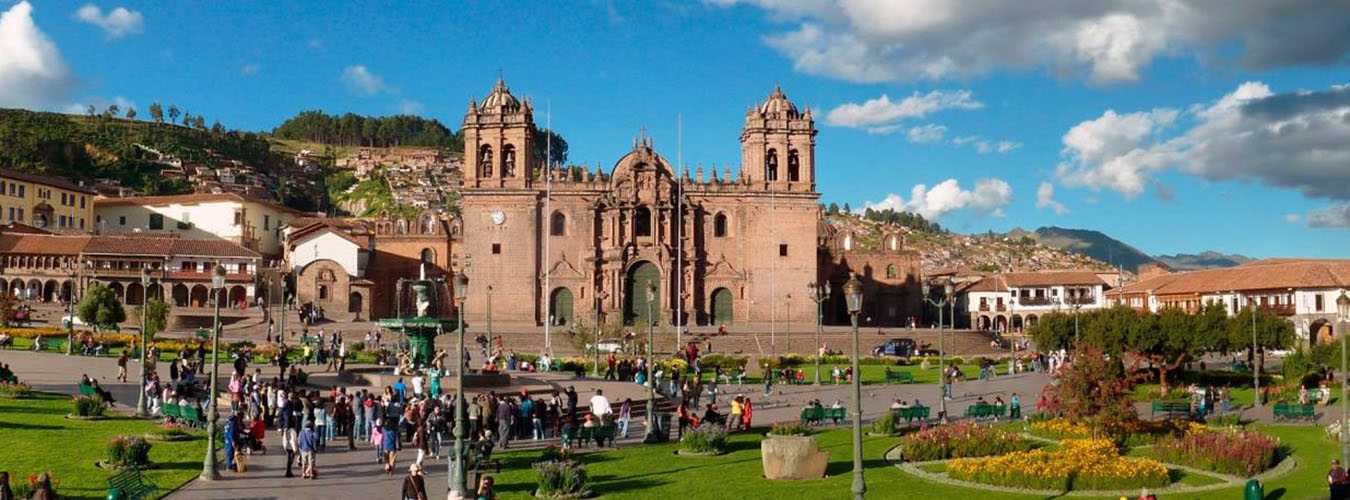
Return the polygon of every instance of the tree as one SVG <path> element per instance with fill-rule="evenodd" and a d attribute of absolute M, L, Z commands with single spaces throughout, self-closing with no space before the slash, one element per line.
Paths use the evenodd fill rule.
<path fill-rule="evenodd" d="M 164 111 L 162 106 L 157 102 L 153 102 L 149 109 L 151 114 L 152 120 L 158 124 L 162 124 L 164 120 Z"/>
<path fill-rule="evenodd" d="M 182 125 L 185 127 L 190 128 L 192 124 L 193 117 L 189 111 L 184 110 L 183 115 Z"/>
<path fill-rule="evenodd" d="M 205 130 L 205 123 L 203 117 L 200 115 L 194 117 L 193 126 L 198 130 Z"/>
<path fill-rule="evenodd" d="M 105 112 L 105 118 L 114 118 L 118 115 L 120 110 L 119 106 L 115 104 L 110 104 L 107 108 Z"/>
<path fill-rule="evenodd" d="M 7 290 L 0 290 L 0 326 L 9 327 L 14 319 L 17 309 L 18 302 L 16 297 Z"/>
<path fill-rule="evenodd" d="M 176 123 L 178 115 L 180 117 L 180 112 L 179 108 L 175 105 L 170 105 L 168 109 L 169 123 Z"/>
<path fill-rule="evenodd" d="M 844 206 L 843 208 L 844 212 L 851 214 L 853 212 L 852 211 L 848 202 L 845 202 Z"/>
<path fill-rule="evenodd" d="M 87 108 L 87 113 L 88 117 L 92 119 L 93 118 L 97 116 L 97 112 L 96 108 L 93 104 L 89 104 Z"/>
<path fill-rule="evenodd" d="M 1229 349 L 1225 352 L 1248 350 L 1248 359 L 1260 371 L 1264 366 L 1265 351 L 1287 348 L 1295 343 L 1295 336 L 1292 324 L 1273 312 L 1265 309 L 1247 307 L 1242 310 L 1228 322 L 1226 335 Z M 1255 316 L 1256 339 L 1259 349 L 1255 354 L 1256 359 L 1252 359 L 1251 349 L 1253 333 L 1253 309 L 1255 309 Z"/>
<path fill-rule="evenodd" d="M 1053 382 L 1046 385 L 1043 393 L 1047 402 L 1047 410 L 1053 414 L 1088 423 L 1095 437 L 1118 437 L 1127 434 L 1138 418 L 1134 408 L 1131 391 L 1132 380 L 1128 378 L 1119 357 L 1109 357 L 1098 347 L 1086 342 L 1081 342 L 1075 346 L 1073 360 L 1055 373 Z"/>
<path fill-rule="evenodd" d="M 142 308 L 144 308 L 145 318 L 145 323 L 144 327 L 146 335 L 153 341 L 153 335 L 158 332 L 163 331 L 165 327 L 169 313 L 169 307 L 167 303 L 160 299 L 149 299 L 144 306 L 137 306 L 132 313 L 139 319 L 142 313 Z"/>
<path fill-rule="evenodd" d="M 129 107 L 126 111 L 125 115 L 128 120 L 132 120 L 134 121 L 137 115 L 137 110 L 133 107 Z"/>
<path fill-rule="evenodd" d="M 832 215 L 837 215 L 840 209 L 839 205 L 835 202 L 831 202 L 828 207 L 827 214 Z"/>
<path fill-rule="evenodd" d="M 117 329 L 117 324 L 126 320 L 126 312 L 121 303 L 112 289 L 100 283 L 94 283 L 86 292 L 84 296 L 76 306 L 75 311 L 78 318 L 83 322 L 94 327 L 96 332 L 105 329 Z"/>
<path fill-rule="evenodd" d="M 1027 332 L 1033 339 L 1038 349 L 1048 351 L 1071 348 L 1073 342 L 1074 332 L 1074 325 L 1072 316 L 1066 313 L 1055 311 L 1040 316 L 1035 324 L 1030 327 Z"/>
<path fill-rule="evenodd" d="M 535 140 L 533 153 L 535 160 L 543 162 L 547 153 L 549 157 L 548 165 L 560 165 L 566 163 L 568 155 L 568 144 L 564 138 L 552 130 L 539 131 L 539 135 Z"/>

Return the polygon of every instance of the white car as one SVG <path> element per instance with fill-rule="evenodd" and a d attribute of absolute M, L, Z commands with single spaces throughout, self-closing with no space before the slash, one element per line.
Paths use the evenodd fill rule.
<path fill-rule="evenodd" d="M 622 351 L 622 344 L 617 341 L 602 341 L 598 343 L 599 350 L 606 353 L 613 352 L 617 353 Z M 595 345 L 587 344 L 587 352 L 594 352 Z"/>
<path fill-rule="evenodd" d="M 71 314 L 62 317 L 61 324 L 62 328 L 70 328 L 73 321 L 74 326 L 87 326 L 84 322 L 79 319 L 78 316 Z"/>

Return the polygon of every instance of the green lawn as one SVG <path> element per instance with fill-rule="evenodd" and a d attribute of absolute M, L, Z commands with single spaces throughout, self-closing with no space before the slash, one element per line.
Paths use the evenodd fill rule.
<path fill-rule="evenodd" d="M 762 432 L 739 433 L 729 437 L 729 454 L 710 458 L 682 458 L 672 455 L 674 445 L 637 446 L 586 455 L 588 471 L 594 482 L 592 489 L 605 497 L 642 499 L 695 498 L 735 498 L 780 500 L 786 498 L 849 498 L 852 471 L 850 434 L 846 428 L 822 432 L 816 435 L 822 449 L 831 454 L 826 479 L 794 482 L 769 481 L 763 478 L 758 444 Z M 1264 486 L 1268 498 L 1295 499 L 1326 497 L 1323 478 L 1327 461 L 1338 453 L 1335 445 L 1315 426 L 1268 425 L 1257 428 L 1280 438 L 1293 452 L 1299 463 L 1295 471 Z M 1033 495 L 1018 495 L 963 488 L 930 482 L 908 474 L 887 463 L 882 456 L 900 439 L 864 436 L 864 461 L 869 498 L 937 498 L 1024 499 L 1041 498 Z M 539 452 L 517 452 L 502 455 L 504 469 L 496 478 L 501 498 L 528 498 L 534 486 L 534 475 L 528 464 Z M 1240 498 L 1242 490 L 1240 486 L 1206 493 L 1189 494 L 1183 497 L 1212 500 Z M 1208 482 L 1206 478 L 1187 475 L 1179 479 L 1189 484 Z"/>
<path fill-rule="evenodd" d="M 69 396 L 41 393 L 34 398 L 20 400 L 0 399 L 0 460 L 0 470 L 9 471 L 13 482 L 25 481 L 29 475 L 50 471 L 59 482 L 57 493 L 63 498 L 105 498 L 107 490 L 106 479 L 114 473 L 95 467 L 95 462 L 104 458 L 104 445 L 112 437 L 118 435 L 142 435 L 158 422 L 118 416 L 102 421 L 66 420 L 65 415 L 73 411 Z M 201 437 L 187 442 L 153 442 L 149 457 L 156 467 L 145 472 L 148 480 L 159 486 L 161 495 L 186 482 L 200 473 L 206 441 Z"/>

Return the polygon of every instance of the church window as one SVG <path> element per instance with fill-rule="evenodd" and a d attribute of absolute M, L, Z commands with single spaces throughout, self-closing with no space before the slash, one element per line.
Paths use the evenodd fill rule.
<path fill-rule="evenodd" d="M 886 271 L 886 279 L 895 279 L 897 276 L 897 271 L 895 265 L 892 264 L 887 266 Z"/>
<path fill-rule="evenodd" d="M 713 232 L 715 237 L 726 237 L 728 234 L 728 224 L 727 215 L 719 213 L 714 216 Z"/>
<path fill-rule="evenodd" d="M 493 243 L 492 246 L 492 254 L 497 255 L 497 254 L 501 254 L 501 244 L 499 243 Z"/>
<path fill-rule="evenodd" d="M 480 148 L 479 156 L 480 176 L 486 178 L 491 178 L 493 175 L 493 159 L 491 146 L 485 145 Z"/>
<path fill-rule="evenodd" d="M 503 167 L 502 171 L 503 177 L 515 177 L 516 175 L 515 165 L 516 159 L 515 148 L 511 145 L 507 145 L 502 148 Z"/>
<path fill-rule="evenodd" d="M 797 150 L 794 149 L 789 151 L 788 158 L 788 178 L 789 182 L 800 182 L 800 173 L 799 156 Z"/>
<path fill-rule="evenodd" d="M 771 148 L 766 152 L 765 162 L 766 180 L 771 181 L 778 181 L 778 157 L 776 149 Z"/>
<path fill-rule="evenodd" d="M 779 255 L 784 257 L 788 256 L 788 245 L 786 244 L 780 244 L 779 247 Z"/>
<path fill-rule="evenodd" d="M 566 216 L 560 212 L 554 212 L 551 217 L 550 224 L 550 236 L 564 236 L 566 231 Z"/>
<path fill-rule="evenodd" d="M 329 294 L 329 288 L 325 285 L 319 285 L 318 290 L 319 300 L 328 300 Z"/>
<path fill-rule="evenodd" d="M 421 262 L 429 264 L 435 264 L 435 254 L 433 250 L 429 248 L 424 248 L 421 252 Z"/>
<path fill-rule="evenodd" d="M 634 213 L 634 232 L 635 236 L 644 237 L 648 237 L 652 235 L 652 213 L 646 206 L 639 206 Z"/>
<path fill-rule="evenodd" d="M 853 243 L 853 239 L 851 233 L 845 235 L 843 239 L 843 249 L 846 251 L 852 250 Z"/>

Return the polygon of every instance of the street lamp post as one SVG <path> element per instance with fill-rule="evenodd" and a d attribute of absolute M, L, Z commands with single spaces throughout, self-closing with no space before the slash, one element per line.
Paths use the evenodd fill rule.
<path fill-rule="evenodd" d="M 455 443 L 455 455 L 448 461 L 449 493 L 449 500 L 464 499 L 470 497 L 466 485 L 466 471 L 462 463 L 464 456 L 465 421 L 464 371 L 466 367 L 464 340 L 465 336 L 463 316 L 469 278 L 461 271 L 453 277 L 454 294 L 458 304 L 456 312 L 457 322 L 457 348 L 455 378 L 455 424 L 454 433 Z"/>
<path fill-rule="evenodd" d="M 594 297 L 596 306 L 594 311 L 595 315 L 595 319 L 594 328 L 592 332 L 592 346 L 594 362 L 593 365 L 593 377 L 598 378 L 600 377 L 599 365 L 600 361 L 599 343 L 601 334 L 600 313 L 601 299 L 598 293 Z"/>
<path fill-rule="evenodd" d="M 75 290 L 78 285 L 77 278 L 79 265 L 78 261 L 74 261 L 70 268 L 70 273 L 72 285 L 71 292 L 68 302 L 68 315 L 66 319 L 68 334 L 66 345 L 66 356 L 73 355 L 72 347 L 74 340 L 74 322 Z M 88 267 L 93 268 L 93 261 L 87 261 Z"/>
<path fill-rule="evenodd" d="M 1258 408 L 1262 406 L 1262 401 L 1259 382 L 1260 370 L 1260 363 L 1258 363 L 1259 349 L 1257 334 L 1257 310 L 1256 303 L 1253 299 L 1251 310 L 1252 322 L 1252 355 L 1254 391 L 1254 406 Z M 1342 368 L 1344 368 L 1344 354 L 1343 356 Z M 1340 300 L 1338 297 L 1338 309 L 1340 306 Z M 1340 309 L 1337 313 L 1344 314 Z"/>
<path fill-rule="evenodd" d="M 206 481 L 220 480 L 220 475 L 217 469 L 216 446 L 216 439 L 215 435 L 218 420 L 217 393 L 217 386 L 219 375 L 219 337 L 221 333 L 220 312 L 221 295 L 225 288 L 225 269 L 219 262 L 213 267 L 212 280 L 212 287 L 215 305 L 214 314 L 214 327 L 212 333 L 212 370 L 208 398 L 208 407 L 209 419 L 207 448 L 202 470 L 199 479 Z"/>
<path fill-rule="evenodd" d="M 142 297 L 141 312 L 140 352 L 139 356 L 140 366 L 140 384 L 135 415 L 139 417 L 145 417 L 149 416 L 146 403 L 147 361 L 147 314 L 148 304 L 147 300 L 149 287 L 151 281 L 149 267 L 144 265 L 141 270 L 141 279 L 143 293 Z"/>
<path fill-rule="evenodd" d="M 786 348 L 787 353 L 792 353 L 791 320 L 792 322 L 791 311 L 791 301 L 792 297 L 791 294 L 786 294 L 785 314 L 786 318 L 785 324 Z"/>
<path fill-rule="evenodd" d="M 940 385 L 939 410 L 938 414 L 939 418 L 945 421 L 947 417 L 946 400 L 948 390 L 945 361 L 945 326 L 943 320 L 943 310 L 948 304 L 953 302 L 954 284 L 949 281 L 944 281 L 942 291 L 944 296 L 937 301 L 930 298 L 933 290 L 931 284 L 925 284 L 924 301 L 938 309 L 939 317 L 938 327 L 939 331 L 939 372 Z M 955 320 L 953 311 L 953 325 L 955 325 Z"/>
<path fill-rule="evenodd" d="M 1346 329 L 1350 322 L 1350 298 L 1343 289 L 1337 300 L 1338 318 L 1340 324 L 1341 350 L 1341 368 L 1340 372 L 1342 385 L 1340 401 L 1342 410 L 1340 439 L 1342 459 L 1341 464 L 1350 463 L 1350 433 L 1346 430 L 1350 423 L 1350 406 L 1348 406 L 1347 397 L 1350 396 L 1347 392 L 1347 382 L 1350 382 L 1350 375 L 1347 375 L 1347 360 Z"/>
<path fill-rule="evenodd" d="M 851 318 L 852 330 L 852 392 L 853 402 L 852 436 L 853 444 L 853 473 L 852 492 L 857 500 L 865 499 L 866 488 L 863 471 L 862 454 L 862 441 L 861 420 L 862 416 L 861 399 L 861 376 L 859 361 L 858 317 L 862 309 L 863 291 L 863 285 L 854 273 L 844 287 L 844 293 Z"/>
<path fill-rule="evenodd" d="M 488 345 L 486 357 L 491 357 L 492 353 L 493 332 L 492 329 L 492 304 L 493 286 L 489 284 L 486 288 L 487 297 L 486 298 L 486 307 L 487 311 L 486 318 L 486 332 L 488 343 Z"/>
<path fill-rule="evenodd" d="M 1070 306 L 1073 310 L 1074 326 L 1074 334 L 1075 345 L 1079 340 L 1079 311 L 1082 307 L 1081 300 L 1079 300 L 1074 296 L 1069 297 Z"/>
<path fill-rule="evenodd" d="M 650 443 L 660 442 L 656 427 L 657 422 L 656 415 L 655 400 L 656 394 L 655 390 L 656 384 L 652 378 L 653 372 L 653 360 L 654 328 L 653 311 L 657 290 L 655 283 L 648 281 L 646 289 L 647 314 L 645 318 L 648 328 L 648 339 L 646 347 L 646 382 L 648 386 L 648 398 L 645 406 L 646 411 L 645 422 L 647 434 L 643 442 Z"/>
<path fill-rule="evenodd" d="M 811 293 L 811 297 L 817 305 L 815 348 L 815 367 L 814 384 L 818 386 L 821 384 L 820 371 L 822 340 L 821 342 L 823 317 L 823 302 L 829 299 L 831 289 L 827 283 L 818 284 L 813 282 L 808 284 L 808 289 Z"/>

